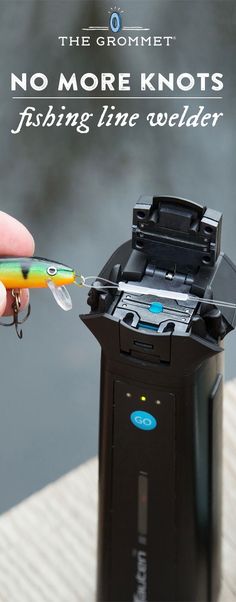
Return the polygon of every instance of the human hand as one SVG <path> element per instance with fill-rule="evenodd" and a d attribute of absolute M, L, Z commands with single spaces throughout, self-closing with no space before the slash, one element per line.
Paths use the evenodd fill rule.
<path fill-rule="evenodd" d="M 33 237 L 24 225 L 14 218 L 0 210 L 0 256 L 32 256 L 34 252 L 35 246 Z M 5 287 L 0 280 L 0 316 L 12 314 L 12 304 L 14 300 L 10 291 L 6 291 Z M 21 294 L 21 309 L 23 309 L 27 306 L 29 299 L 29 291 L 26 289 L 22 289 Z"/>

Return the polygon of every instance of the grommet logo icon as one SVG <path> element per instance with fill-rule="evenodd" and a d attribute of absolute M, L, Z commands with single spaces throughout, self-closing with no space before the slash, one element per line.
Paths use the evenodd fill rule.
<path fill-rule="evenodd" d="M 110 16 L 109 20 L 109 24 L 110 30 L 114 33 L 118 33 L 122 28 L 122 21 L 120 13 L 114 11 Z"/>
<path fill-rule="evenodd" d="M 157 421 L 156 418 L 149 413 L 144 411 L 135 411 L 131 413 L 130 418 L 131 421 L 133 425 L 142 430 L 151 430 L 155 429 L 157 425 Z"/>

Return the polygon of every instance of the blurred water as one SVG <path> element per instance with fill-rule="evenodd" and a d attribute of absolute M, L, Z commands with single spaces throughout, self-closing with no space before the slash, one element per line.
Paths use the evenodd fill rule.
<path fill-rule="evenodd" d="M 149 194 L 158 193 L 187 197 L 224 211 L 223 248 L 236 262 L 235 231 L 235 143 L 234 139 L 235 113 L 235 72 L 234 67 L 236 8 L 234 2 L 214 2 L 158 1 L 126 2 L 123 7 L 130 23 L 147 24 L 155 33 L 175 33 L 177 40 L 172 48 L 111 48 L 109 53 L 105 48 L 60 48 L 55 41 L 58 35 L 76 35 L 84 25 L 103 22 L 111 5 L 98 0 L 82 2 L 0 1 L 1 15 L 0 29 L 2 90 L 0 104 L 1 135 L 0 164 L 0 188 L 1 208 L 23 221 L 34 234 L 36 242 L 36 254 L 59 260 L 74 266 L 86 274 L 96 274 L 117 245 L 130 237 L 132 207 L 141 193 Z M 12 329 L 1 329 L 1 380 L 0 469 L 1 488 L 0 511 L 4 510 L 97 452 L 99 380 L 99 347 L 79 319 L 79 313 L 86 309 L 86 292 L 73 288 L 74 310 L 66 315 L 55 304 L 48 291 L 32 291 L 32 316 L 25 326 L 23 343 L 18 342 Z M 54 86 L 57 72 L 115 72 L 124 70 L 136 73 L 143 71 L 207 72 L 222 71 L 225 75 L 224 121 L 215 129 L 149 129 L 140 121 L 134 129 L 95 129 L 85 136 L 81 136 L 68 129 L 26 129 L 17 137 L 9 133 L 16 123 L 16 112 L 25 107 L 24 101 L 10 101 L 9 73 L 46 72 Z M 128 106 L 131 112 L 168 110 L 170 101 L 131 101 Z M 231 333 L 226 342 L 226 374 L 228 378 L 235 376 L 236 337 Z M 93 101 L 66 101 L 67 109 L 99 112 L 102 103 Z M 33 101 L 38 111 L 49 104 L 45 101 Z M 171 110 L 178 110 L 184 103 L 172 100 Z M 126 110 L 125 101 L 116 101 L 117 110 Z M 205 101 L 206 110 L 212 111 L 212 103 Z"/>

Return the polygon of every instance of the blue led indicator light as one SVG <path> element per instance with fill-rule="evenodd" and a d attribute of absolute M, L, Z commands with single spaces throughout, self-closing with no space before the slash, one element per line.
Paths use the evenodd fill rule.
<path fill-rule="evenodd" d="M 150 312 L 153 313 L 157 314 L 163 312 L 163 305 L 159 302 L 154 302 L 150 304 L 149 309 Z"/>
<path fill-rule="evenodd" d="M 143 411 L 135 411 L 131 413 L 130 418 L 131 421 L 134 426 L 142 430 L 146 430 L 147 431 L 155 429 L 157 425 L 157 420 L 150 413 Z"/>

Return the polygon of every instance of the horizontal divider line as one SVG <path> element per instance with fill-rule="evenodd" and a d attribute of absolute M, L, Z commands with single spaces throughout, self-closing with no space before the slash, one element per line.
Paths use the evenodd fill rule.
<path fill-rule="evenodd" d="M 175 96 L 112 96 L 107 97 L 103 96 L 44 96 L 13 96 L 12 99 L 24 99 L 33 100 L 37 99 L 42 100 L 69 100 L 73 99 L 78 100 L 78 99 L 83 100 L 123 100 L 121 99 L 129 100 L 127 99 L 134 100 L 147 100 L 149 99 L 154 100 L 159 99 L 159 100 L 163 99 L 164 100 L 168 99 L 177 100 L 221 100 L 224 98 L 221 96 L 191 96 L 187 97 Z"/>

